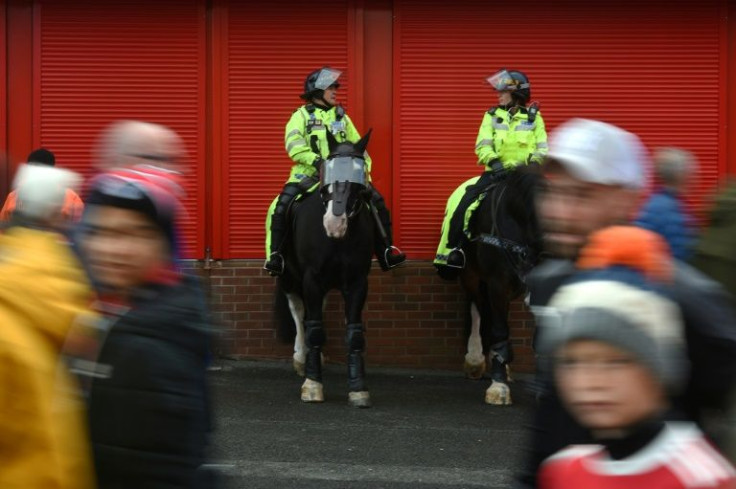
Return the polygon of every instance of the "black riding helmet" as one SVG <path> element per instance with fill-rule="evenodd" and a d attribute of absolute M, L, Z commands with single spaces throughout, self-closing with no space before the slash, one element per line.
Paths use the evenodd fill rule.
<path fill-rule="evenodd" d="M 310 73 L 305 80 L 304 85 L 304 93 L 299 96 L 305 100 L 310 100 L 314 98 L 321 98 L 325 89 L 331 86 L 339 87 L 341 85 L 337 81 L 341 74 L 341 71 L 326 66 Z"/>
<path fill-rule="evenodd" d="M 525 105 L 531 99 L 530 83 L 528 78 L 523 72 L 517 71 L 510 71 L 502 69 L 487 79 L 488 83 L 496 90 L 501 91 L 510 91 L 513 99 L 520 105 Z"/>

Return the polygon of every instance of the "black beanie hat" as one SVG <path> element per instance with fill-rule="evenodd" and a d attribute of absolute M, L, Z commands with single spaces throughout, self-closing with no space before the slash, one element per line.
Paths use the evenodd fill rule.
<path fill-rule="evenodd" d="M 113 174 L 105 174 L 93 181 L 91 190 L 85 202 L 89 208 L 93 206 L 105 206 L 131 210 L 145 215 L 163 231 L 171 250 L 175 250 L 175 243 L 174 220 L 176 216 L 176 207 L 172 205 L 167 205 L 153 187 L 141 181 L 125 179 Z"/>
<path fill-rule="evenodd" d="M 55 166 L 55 155 L 50 151 L 44 148 L 40 148 L 33 151 L 29 154 L 27 159 L 27 163 L 32 164 L 37 164 L 51 166 Z"/>

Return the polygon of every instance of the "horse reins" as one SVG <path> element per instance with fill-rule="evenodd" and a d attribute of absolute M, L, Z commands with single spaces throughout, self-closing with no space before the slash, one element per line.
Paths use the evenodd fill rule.
<path fill-rule="evenodd" d="M 504 185 L 498 194 L 491 196 L 491 211 L 493 219 L 493 223 L 491 233 L 482 233 L 470 241 L 476 241 L 482 244 L 493 246 L 502 250 L 508 262 L 510 263 L 520 282 L 524 282 L 523 276 L 531 267 L 528 259 L 529 255 L 529 247 L 518 243 L 512 240 L 502 237 L 497 224 L 498 220 L 498 212 L 499 204 L 506 190 Z M 493 184 L 488 191 L 492 191 L 497 184 Z"/>

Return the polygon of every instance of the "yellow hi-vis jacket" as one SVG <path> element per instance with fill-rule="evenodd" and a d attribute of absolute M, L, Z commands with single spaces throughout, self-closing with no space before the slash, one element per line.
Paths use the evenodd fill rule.
<path fill-rule="evenodd" d="M 317 170 L 313 165 L 318 158 L 326 159 L 329 155 L 329 150 L 326 131 L 330 130 L 338 142 L 348 142 L 356 143 L 361 137 L 348 115 L 344 111 L 341 106 L 336 106 L 326 110 L 316 106 L 309 104 L 300 107 L 293 113 L 285 129 L 285 149 L 289 156 L 295 163 L 291 171 L 289 182 L 298 182 L 306 176 L 313 176 L 317 174 Z M 370 176 L 371 162 L 370 156 L 366 152 L 364 156 L 367 169 L 367 176 Z"/>
<path fill-rule="evenodd" d="M 476 141 L 475 152 L 478 157 L 478 164 L 489 168 L 489 164 L 494 160 L 500 160 L 507 169 L 523 164 L 527 164 L 533 162 L 540 163 L 547 152 L 547 138 L 544 121 L 539 111 L 533 121 L 529 121 L 529 111 L 525 108 L 519 108 L 513 115 L 507 110 L 500 107 L 495 107 L 486 112 L 483 118 Z"/>

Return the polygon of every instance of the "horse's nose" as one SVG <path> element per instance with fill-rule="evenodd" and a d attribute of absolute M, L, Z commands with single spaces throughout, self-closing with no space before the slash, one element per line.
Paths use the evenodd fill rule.
<path fill-rule="evenodd" d="M 323 226 L 328 237 L 335 239 L 343 239 L 347 230 L 347 215 L 343 210 L 340 215 L 335 215 L 333 208 L 333 201 L 328 202 L 326 211 L 323 218 Z"/>

